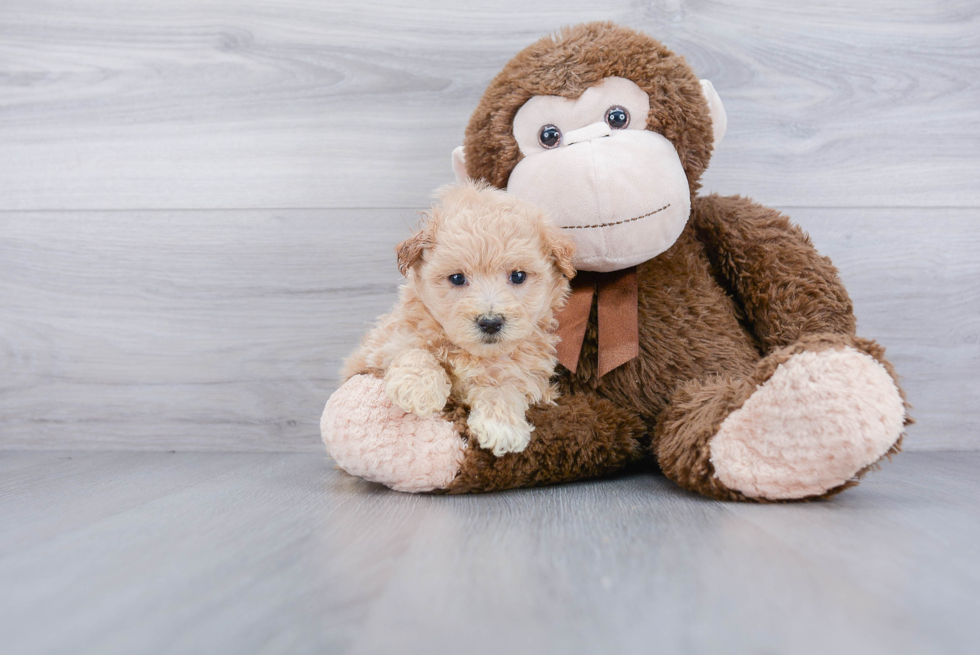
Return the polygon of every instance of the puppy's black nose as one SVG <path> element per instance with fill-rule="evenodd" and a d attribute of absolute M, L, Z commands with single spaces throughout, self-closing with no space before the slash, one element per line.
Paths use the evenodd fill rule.
<path fill-rule="evenodd" d="M 486 334 L 495 334 L 500 330 L 504 322 L 503 316 L 497 315 L 493 315 L 491 316 L 482 316 L 477 320 L 477 324 L 482 332 Z"/>

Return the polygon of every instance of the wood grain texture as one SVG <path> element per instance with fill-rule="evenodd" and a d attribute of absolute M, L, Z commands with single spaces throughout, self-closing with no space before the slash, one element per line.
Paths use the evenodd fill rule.
<path fill-rule="evenodd" d="M 391 492 L 333 470 L 324 457 L 310 454 L 0 453 L 36 463 L 0 492 L 0 589 L 0 627 L 5 653 L 405 653 L 667 653 L 973 653 L 976 646 L 974 619 L 980 609 L 980 570 L 974 552 L 980 533 L 979 453 L 908 453 L 869 477 L 861 486 L 827 502 L 774 506 L 735 505 L 698 499 L 654 474 L 472 497 L 412 496 Z"/>
<path fill-rule="evenodd" d="M 0 358 L 3 443 L 42 446 L 66 440 L 89 443 L 92 447 L 152 449 L 180 448 L 281 450 L 318 448 L 318 416 L 337 379 L 340 363 L 374 319 L 391 307 L 399 275 L 394 262 L 394 244 L 409 233 L 417 218 L 412 211 L 114 213 L 78 215 L 0 214 Z"/>
<path fill-rule="evenodd" d="M 980 449 L 980 265 L 975 254 L 980 251 L 980 211 L 915 208 L 880 210 L 818 209 L 789 208 L 784 210 L 809 232 L 816 248 L 835 262 L 854 302 L 859 335 L 876 339 L 887 348 L 887 355 L 898 369 L 918 424 L 910 428 L 907 448 Z"/>
<path fill-rule="evenodd" d="M 647 31 L 687 57 L 700 76 L 712 79 L 729 109 L 729 132 L 706 177 L 706 189 L 751 195 L 768 204 L 823 206 L 980 206 L 980 7 L 971 0 L 837 0 L 827 3 L 781 3 L 768 0 L 669 1 L 579 0 L 554 4 L 511 0 L 491 5 L 454 0 L 350 2 L 230 0 L 134 3 L 123 0 L 54 1 L 6 0 L 0 10 L 0 209 L 75 209 L 400 207 L 421 205 L 432 189 L 450 179 L 449 152 L 461 142 L 464 125 L 488 81 L 516 51 L 562 25 L 606 18 Z"/>
<path fill-rule="evenodd" d="M 266 0 L 132 3 L 115 0 L 30 2 L 11 0 L 0 6 L 0 396 L 0 447 L 318 451 L 316 416 L 337 381 L 335 371 L 370 321 L 392 305 L 397 280 L 390 249 L 415 222 L 413 212 L 436 186 L 450 179 L 448 156 L 489 78 L 520 48 L 563 24 L 608 18 L 649 32 L 686 56 L 701 76 L 713 79 L 727 105 L 731 128 L 706 177 L 706 190 L 750 195 L 767 204 L 843 208 L 790 210 L 840 266 L 855 300 L 863 334 L 881 339 L 904 376 L 917 419 L 908 448 L 980 448 L 980 307 L 975 256 L 980 185 L 980 6 L 966 1 L 775 3 L 764 0 L 636 3 L 615 0 L 481 5 L 454 1 L 351 3 Z"/>
<path fill-rule="evenodd" d="M 0 212 L 0 448 L 42 448 L 321 451 L 317 423 L 325 400 L 336 386 L 340 363 L 375 318 L 392 307 L 398 277 L 392 247 L 418 222 L 413 210 L 390 210 L 29 213 Z M 854 299 L 861 334 L 881 340 L 902 375 L 919 424 L 911 428 L 907 449 L 980 449 L 980 262 L 980 220 L 973 209 L 790 209 L 786 211 L 810 232 L 818 248 L 835 260 Z"/>

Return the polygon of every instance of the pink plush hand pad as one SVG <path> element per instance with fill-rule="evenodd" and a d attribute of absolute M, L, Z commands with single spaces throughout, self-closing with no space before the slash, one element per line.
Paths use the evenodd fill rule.
<path fill-rule="evenodd" d="M 330 455 L 342 469 L 352 475 L 383 484 L 395 490 L 416 493 L 445 488 L 458 474 L 466 445 L 451 423 L 440 416 L 424 418 L 406 413 L 392 403 L 385 394 L 383 381 L 372 376 L 358 375 L 350 379 L 329 398 L 321 419 L 321 435 Z"/>

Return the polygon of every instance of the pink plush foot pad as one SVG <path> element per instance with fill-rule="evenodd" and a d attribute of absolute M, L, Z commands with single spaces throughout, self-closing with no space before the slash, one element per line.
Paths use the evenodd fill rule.
<path fill-rule="evenodd" d="M 321 419 L 321 435 L 330 455 L 342 469 L 352 475 L 383 484 L 395 490 L 407 492 L 424 492 L 446 488 L 459 472 L 466 445 L 451 423 L 438 416 L 425 418 L 403 412 L 386 397 L 383 380 L 371 376 L 359 375 L 350 379 L 329 398 Z"/>
<path fill-rule="evenodd" d="M 905 409 L 897 387 L 882 365 L 871 357 L 852 348 L 817 352 L 805 352 L 794 356 L 779 366 L 773 375 L 752 394 L 742 407 L 726 418 L 710 444 L 711 460 L 718 478 L 728 487 L 753 498 L 794 499 L 820 495 L 845 483 L 867 466 L 879 460 L 899 438 L 904 425 Z"/>

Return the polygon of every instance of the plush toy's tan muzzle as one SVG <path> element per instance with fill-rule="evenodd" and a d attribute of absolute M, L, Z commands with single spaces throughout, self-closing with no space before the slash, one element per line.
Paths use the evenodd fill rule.
<path fill-rule="evenodd" d="M 672 144 L 661 135 L 645 130 L 611 130 L 603 123 L 595 123 L 563 135 L 563 147 L 525 157 L 515 168 L 509 179 L 508 192 L 542 207 L 560 227 L 571 232 L 576 245 L 575 267 L 580 270 L 606 272 L 634 266 L 663 252 L 673 244 L 686 224 L 690 211 L 690 191 L 684 170 Z"/>

